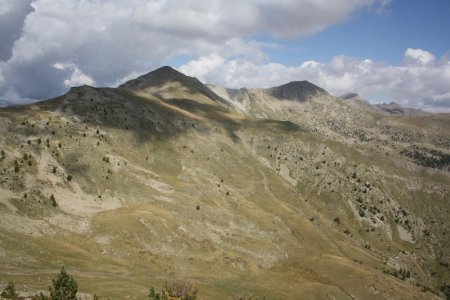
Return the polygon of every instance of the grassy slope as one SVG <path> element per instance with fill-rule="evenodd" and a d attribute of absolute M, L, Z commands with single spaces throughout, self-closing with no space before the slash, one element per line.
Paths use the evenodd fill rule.
<path fill-rule="evenodd" d="M 0 148 L 6 150 L 6 159 L 0 163 L 2 193 L 0 231 L 0 281 L 14 280 L 20 288 L 34 291 L 45 288 L 60 265 L 64 264 L 75 276 L 82 292 L 120 299 L 130 295 L 142 300 L 150 286 L 160 286 L 168 278 L 185 278 L 200 282 L 202 299 L 226 299 L 243 290 L 272 299 L 327 298 L 349 299 L 353 297 L 367 299 L 392 298 L 416 299 L 436 297 L 430 293 L 422 293 L 413 283 L 432 287 L 441 285 L 448 276 L 448 270 L 433 261 L 448 261 L 448 247 L 440 237 L 447 227 L 449 174 L 419 168 L 399 157 L 386 156 L 380 151 L 369 151 L 370 144 L 360 144 L 360 150 L 340 139 L 333 141 L 322 136 L 338 136 L 328 128 L 322 135 L 308 133 L 288 122 L 270 121 L 245 117 L 205 101 L 202 96 L 183 92 L 167 100 L 145 94 L 134 96 L 127 92 L 83 87 L 72 91 L 62 98 L 27 107 L 4 109 L 0 114 L 3 131 Z M 412 243 L 400 239 L 396 222 L 399 206 L 409 212 L 416 241 Z M 402 267 L 412 271 L 413 277 L 407 283 L 384 273 Z M 359 196 L 367 207 L 377 205 L 382 211 L 361 219 L 358 215 Z M 54 209 L 49 200 L 50 194 L 54 194 L 59 206 Z M 32 154 L 30 167 L 23 158 L 23 153 Z M 13 160 L 17 160 L 21 170 L 15 173 Z M 430 232 L 431 236 L 423 236 L 423 225 Z M 372 189 L 363 193 L 367 180 Z M 15 213 L 7 204 L 17 208 Z M 332 220 L 339 216 L 339 224 Z"/>

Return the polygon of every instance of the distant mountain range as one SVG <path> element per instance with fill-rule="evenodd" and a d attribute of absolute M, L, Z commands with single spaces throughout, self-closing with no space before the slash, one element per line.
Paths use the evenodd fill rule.
<path fill-rule="evenodd" d="M 5 100 L 1 100 L 0 98 L 0 107 L 5 107 L 13 105 L 9 102 Z"/>
<path fill-rule="evenodd" d="M 367 107 L 372 106 L 380 111 L 393 115 L 410 116 L 418 116 L 431 115 L 432 113 L 424 111 L 420 109 L 408 108 L 403 107 L 396 103 L 395 102 L 378 104 L 371 105 L 367 100 L 363 98 L 359 95 L 355 93 L 348 93 L 340 96 L 340 98 L 356 102 Z"/>
<path fill-rule="evenodd" d="M 450 232 L 450 114 L 427 114 L 393 104 L 373 105 L 355 93 L 336 98 L 308 81 L 296 81 L 268 89 L 247 88 L 233 89 L 204 84 L 169 67 L 163 67 L 115 88 L 75 87 L 60 97 L 28 105 L 0 108 L 0 290 L 7 281 L 14 281 L 22 297 L 48 291 L 48 280 L 64 266 L 77 280 L 83 299 L 91 299 L 95 293 L 103 299 L 146 299 L 151 286 L 163 286 L 165 281 L 181 279 L 200 287 L 199 299 L 372 299 L 441 299 L 449 296 Z"/>

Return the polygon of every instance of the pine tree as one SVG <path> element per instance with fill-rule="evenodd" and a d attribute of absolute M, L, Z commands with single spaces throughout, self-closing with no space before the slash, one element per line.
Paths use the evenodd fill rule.
<path fill-rule="evenodd" d="M 8 284 L 0 295 L 1 298 L 8 299 L 18 299 L 18 295 L 15 290 L 15 287 L 13 282 L 9 282 Z"/>
<path fill-rule="evenodd" d="M 53 286 L 49 287 L 50 295 L 50 300 L 76 300 L 77 288 L 77 284 L 73 277 L 67 274 L 63 266 L 56 279 L 53 279 Z"/>

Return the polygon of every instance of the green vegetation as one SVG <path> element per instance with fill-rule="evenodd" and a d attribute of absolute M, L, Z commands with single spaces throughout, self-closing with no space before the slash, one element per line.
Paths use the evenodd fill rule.
<path fill-rule="evenodd" d="M 199 286 L 193 282 L 181 280 L 171 282 L 169 285 L 167 282 L 159 293 L 155 291 L 154 287 L 151 287 L 148 296 L 149 300 L 167 300 L 171 299 L 176 300 L 193 300 L 197 299 L 197 297 L 199 290 Z"/>
<path fill-rule="evenodd" d="M 411 278 L 411 276 L 410 271 L 404 268 L 400 268 L 399 270 L 383 270 L 383 273 L 389 274 L 402 280 L 405 280 Z"/>
<path fill-rule="evenodd" d="M 414 160 L 414 162 L 422 166 L 427 167 L 439 169 L 448 169 L 450 165 L 450 155 L 437 150 L 425 148 L 426 147 L 419 147 L 413 144 L 412 146 L 401 151 L 400 154 L 405 156 Z"/>
<path fill-rule="evenodd" d="M 450 284 L 445 284 L 440 287 L 440 291 L 445 294 L 447 300 L 450 300 Z"/>
<path fill-rule="evenodd" d="M 237 296 L 237 299 L 253 300 L 264 295 L 270 299 L 312 299 L 324 297 L 344 299 L 351 295 L 359 299 L 374 297 L 369 287 L 375 287 L 378 298 L 429 299 L 415 284 L 427 285 L 437 293 L 449 275 L 448 267 L 435 263 L 447 264 L 450 173 L 414 166 L 411 159 L 398 153 L 403 149 L 411 149 L 411 143 L 390 140 L 390 134 L 381 134 L 380 126 L 387 123 L 394 131 L 422 131 L 426 136 L 412 135 L 418 146 L 449 154 L 450 136 L 448 115 L 422 119 L 424 126 L 417 124 L 415 119 L 360 112 L 327 96 L 321 101 L 312 100 L 299 106 L 294 101 L 279 103 L 260 91 L 253 91 L 258 98 L 249 94 L 246 112 L 216 109 L 216 104 L 198 91 L 186 93 L 177 84 L 158 87 L 158 93 L 148 97 L 111 89 L 75 88 L 69 93 L 70 97 L 18 108 L 18 114 L 0 108 L 0 124 L 10 124 L 0 139 L 0 157 L 5 157 L 0 170 L 0 248 L 2 254 L 1 291 L 12 273 L 21 292 L 43 284 L 49 267 L 66 262 L 78 270 L 76 278 L 84 292 L 101 295 L 101 299 L 144 299 L 151 285 L 156 287 L 148 298 L 169 296 L 169 287 L 161 289 L 161 275 L 195 279 L 205 283 L 198 298 L 213 299 L 235 299 L 235 292 L 248 291 L 255 294 Z M 379 270 L 395 268 L 402 281 Z M 48 290 L 34 299 L 47 299 Z M 25 119 L 30 121 L 24 126 L 16 126 Z M 301 131 L 288 122 L 299 124 Z M 51 115 L 51 125 L 44 125 Z M 63 199 L 70 199 L 63 208 Z"/>
<path fill-rule="evenodd" d="M 58 206 L 55 198 L 53 194 L 51 194 L 50 199 L 51 203 L 53 207 L 57 207 Z"/>
<path fill-rule="evenodd" d="M 53 285 L 49 288 L 50 296 L 50 300 L 73 300 L 71 299 L 77 300 L 76 296 L 78 288 L 77 284 L 73 277 L 66 273 L 66 272 L 63 266 L 56 279 L 53 279 Z"/>
<path fill-rule="evenodd" d="M 8 299 L 19 299 L 18 295 L 15 290 L 15 287 L 13 282 L 8 282 L 7 286 L 5 288 L 0 295 L 1 298 Z"/>
<path fill-rule="evenodd" d="M 48 300 L 50 299 L 41 292 L 39 293 L 41 294 L 33 296 L 32 299 L 33 300 Z"/>
<path fill-rule="evenodd" d="M 154 287 L 151 287 L 148 296 L 147 296 L 149 300 L 196 300 L 199 292 L 199 285 L 190 281 L 182 280 L 176 280 L 168 284 L 167 281 L 159 293 L 155 291 Z M 52 284 L 49 288 L 49 297 L 42 292 L 33 296 L 31 300 L 77 300 L 78 285 L 75 279 L 65 271 L 65 267 L 62 267 L 60 272 L 55 279 L 52 280 Z M 0 299 L 11 299 L 15 300 L 24 299 L 16 292 L 14 283 L 10 281 L 6 286 L 0 295 Z M 94 294 L 93 299 L 99 299 L 98 295 Z M 252 298 L 238 298 L 241 299 L 254 299 Z"/>

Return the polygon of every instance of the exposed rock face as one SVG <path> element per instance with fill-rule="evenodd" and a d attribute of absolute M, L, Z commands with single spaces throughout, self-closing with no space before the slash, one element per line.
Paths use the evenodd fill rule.
<path fill-rule="evenodd" d="M 320 96 L 329 94 L 325 90 L 307 81 L 295 81 L 276 87 L 269 89 L 272 96 L 282 99 L 294 100 L 302 102 L 314 97 Z"/>
<path fill-rule="evenodd" d="M 112 299 L 145 298 L 150 286 L 158 286 L 167 279 L 183 278 L 201 282 L 200 296 L 206 299 L 225 299 L 246 291 L 271 299 L 325 298 L 348 299 L 439 299 L 450 277 L 449 204 L 450 180 L 450 115 L 438 114 L 416 117 L 395 116 L 371 105 L 357 95 L 335 97 L 308 82 L 294 82 L 270 89 L 229 89 L 206 85 L 171 68 L 164 67 L 126 83 L 119 88 L 76 87 L 63 96 L 31 105 L 0 109 L 0 283 L 14 280 L 29 291 L 47 290 L 48 282 L 41 279 L 59 271 L 62 263 L 80 279 L 80 290 Z"/>

